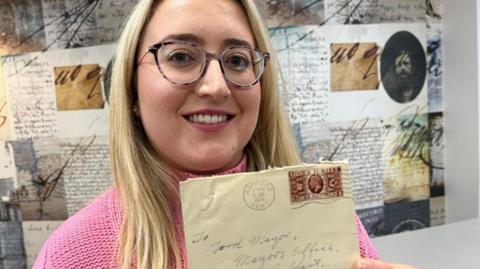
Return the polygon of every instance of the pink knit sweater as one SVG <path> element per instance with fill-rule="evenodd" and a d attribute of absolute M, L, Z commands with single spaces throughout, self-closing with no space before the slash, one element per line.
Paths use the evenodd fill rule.
<path fill-rule="evenodd" d="M 39 269 L 44 268 L 48 269 L 59 268 L 63 269 L 94 268 L 117 268 L 116 264 L 115 255 L 117 244 L 117 237 L 122 221 L 122 209 L 118 193 L 114 188 L 110 188 L 107 192 L 64 222 L 49 238 L 45 243 L 38 255 L 35 263 L 32 269 Z M 379 258 L 377 252 L 373 246 L 361 222 L 357 216 L 356 221 L 361 257 Z M 184 238 L 183 225 L 181 219 L 180 211 L 175 205 L 173 212 L 176 225 L 178 239 L 182 254 L 184 254 Z M 243 160 L 239 165 L 221 174 L 226 174 L 245 171 L 247 161 Z M 185 178 L 195 177 L 195 175 L 189 174 L 184 174 Z M 182 268 L 187 268 L 185 264 Z"/>

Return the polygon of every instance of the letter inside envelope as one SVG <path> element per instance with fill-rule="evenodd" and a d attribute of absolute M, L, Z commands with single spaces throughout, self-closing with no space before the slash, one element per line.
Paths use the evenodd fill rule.
<path fill-rule="evenodd" d="M 328 162 L 330 163 L 311 164 L 246 173 L 189 180 L 181 183 L 180 187 L 188 264 L 189 269 L 237 268 L 294 269 L 321 268 L 330 269 L 342 269 L 351 268 L 352 264 L 360 257 L 356 230 L 350 178 L 347 164 L 343 162 Z"/>

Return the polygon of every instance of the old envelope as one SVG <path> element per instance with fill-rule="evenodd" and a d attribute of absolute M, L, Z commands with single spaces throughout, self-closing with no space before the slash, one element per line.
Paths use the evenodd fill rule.
<path fill-rule="evenodd" d="M 349 268 L 360 257 L 356 231 L 349 171 L 346 163 L 324 163 L 273 169 L 265 171 L 199 179 L 182 182 L 180 186 L 187 253 L 189 269 L 235 268 L 296 269 L 318 268 L 339 269 Z"/>

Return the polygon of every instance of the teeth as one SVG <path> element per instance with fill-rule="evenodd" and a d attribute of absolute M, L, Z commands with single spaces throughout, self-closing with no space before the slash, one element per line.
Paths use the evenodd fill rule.
<path fill-rule="evenodd" d="M 209 115 L 199 114 L 195 114 L 193 115 L 189 115 L 188 120 L 195 123 L 212 124 L 214 124 L 227 121 L 228 117 L 228 116 L 224 114 L 220 115 Z"/>

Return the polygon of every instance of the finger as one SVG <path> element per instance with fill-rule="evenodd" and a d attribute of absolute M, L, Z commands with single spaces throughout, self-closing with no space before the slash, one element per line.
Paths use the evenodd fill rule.
<path fill-rule="evenodd" d="M 419 269 L 417 268 L 409 265 L 401 264 L 388 263 L 383 261 L 371 259 L 361 259 L 356 262 L 352 268 L 355 269 Z"/>

